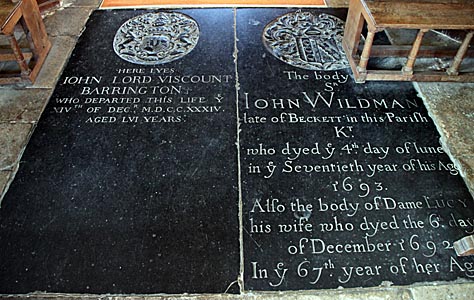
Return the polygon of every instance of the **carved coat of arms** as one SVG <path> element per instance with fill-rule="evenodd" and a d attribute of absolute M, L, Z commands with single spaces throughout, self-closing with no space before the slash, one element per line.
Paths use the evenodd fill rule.
<path fill-rule="evenodd" d="M 121 58 L 132 63 L 146 65 L 152 65 L 166 63 L 180 58 L 191 52 L 197 43 L 199 38 L 199 28 L 196 21 L 185 15 L 180 13 L 168 12 L 159 12 L 157 13 L 148 13 L 132 18 L 123 24 L 116 33 L 113 44 L 114 51 Z"/>
<path fill-rule="evenodd" d="M 305 69 L 314 70 L 337 70 L 349 67 L 342 45 L 342 39 L 344 28 L 344 22 L 338 18 L 324 13 L 317 15 L 307 12 L 298 11 L 283 15 L 270 23 L 264 28 L 263 41 L 268 50 L 277 58 L 291 65 Z"/>

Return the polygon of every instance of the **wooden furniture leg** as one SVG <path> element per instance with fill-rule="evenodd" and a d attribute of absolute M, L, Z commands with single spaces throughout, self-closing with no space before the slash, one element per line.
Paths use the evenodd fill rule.
<path fill-rule="evenodd" d="M 12 49 L 17 62 L 20 68 L 22 77 L 28 76 L 30 74 L 30 70 L 26 62 L 21 50 L 15 37 L 12 33 L 11 35 L 8 36 L 9 42 L 10 40 L 10 45 Z"/>
<path fill-rule="evenodd" d="M 448 81 L 463 82 L 474 81 L 474 71 L 459 72 L 464 57 L 470 53 L 474 53 L 473 48 L 469 46 L 474 34 L 474 1 L 464 1 L 453 3 L 447 3 L 441 0 L 384 1 L 364 0 L 350 0 L 348 15 L 342 44 L 351 68 L 355 81 L 361 84 L 367 80 L 427 81 Z M 457 49 L 437 45 L 423 46 L 422 42 L 424 35 L 429 30 L 465 30 L 469 31 L 461 46 Z M 418 30 L 417 37 L 412 45 L 373 45 L 375 33 L 380 32 L 387 29 L 399 29 Z M 427 69 L 414 71 L 415 61 L 420 57 L 453 57 L 455 54 L 454 62 L 447 72 Z M 402 68 L 397 70 L 392 70 L 380 68 L 367 68 L 370 56 L 402 58 L 406 58 L 406 62 Z M 362 46 L 360 34 L 365 23 L 367 25 L 368 33 L 360 57 L 357 56 Z"/>
<path fill-rule="evenodd" d="M 422 41 L 424 34 L 429 30 L 425 29 L 420 29 L 414 42 L 406 63 L 402 70 L 404 74 L 412 75 L 413 73 L 413 67 L 417 57 Z"/>
<path fill-rule="evenodd" d="M 367 66 L 370 56 L 370 54 L 373 42 L 375 35 L 375 31 L 373 30 L 369 30 L 366 37 L 364 46 L 357 69 L 357 70 L 359 74 L 356 79 L 356 82 L 361 83 L 365 82 L 367 77 Z"/>
<path fill-rule="evenodd" d="M 345 28 L 343 44 L 348 50 L 349 56 L 354 57 L 357 53 L 364 21 L 361 10 L 359 6 L 360 3 L 356 0 L 351 0 L 351 5 L 349 9 Z"/>
<path fill-rule="evenodd" d="M 468 33 L 467 34 L 462 43 L 454 59 L 452 66 L 447 70 L 447 74 L 453 76 L 455 76 L 459 74 L 459 68 L 464 58 L 469 46 L 470 42 L 472 39 L 474 32 L 472 31 Z"/>
<path fill-rule="evenodd" d="M 0 24 L 1 34 L 7 37 L 10 43 L 11 51 L 4 53 L 0 53 L 0 61 L 16 61 L 20 70 L 13 74 L 9 72 L 0 74 L 0 83 L 9 84 L 24 81 L 34 82 L 42 66 L 51 47 L 41 15 L 36 0 L 20 0 L 16 3 L 9 2 L 0 4 Z M 24 32 L 29 43 L 29 51 L 23 52 L 26 49 L 21 49 L 15 35 L 15 30 L 20 24 Z"/>

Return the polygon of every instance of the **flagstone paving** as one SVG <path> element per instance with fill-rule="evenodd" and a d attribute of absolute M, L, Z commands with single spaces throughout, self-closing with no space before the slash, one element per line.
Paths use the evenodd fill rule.
<path fill-rule="evenodd" d="M 61 72 L 80 34 L 89 15 L 99 4 L 99 0 L 78 1 L 74 0 L 66 0 L 62 9 L 46 17 L 45 22 L 53 44 L 53 48 L 34 86 L 0 86 L 0 200 L 1 200 L 21 161 L 21 155 L 48 99 Z M 470 190 L 474 195 L 474 129 L 474 84 L 432 83 L 420 83 L 415 85 L 420 93 L 430 114 L 438 128 L 441 138 L 441 142 L 459 168 Z M 126 299 L 130 300 L 157 299 L 178 299 L 182 300 L 195 299 L 314 299 L 322 300 L 331 299 L 364 299 L 413 300 L 449 299 L 470 300 L 474 292 L 474 283 L 459 281 L 453 283 L 421 284 L 402 287 L 382 287 L 357 289 L 342 289 L 302 292 L 251 293 L 240 295 L 212 295 L 148 296 L 118 296 L 70 295 L 34 293 L 28 296 L 29 299 Z M 19 299 L 25 296 L 9 296 L 8 299 Z M 6 295 L 0 297 L 7 299 Z"/>
<path fill-rule="evenodd" d="M 414 83 L 420 93 L 428 110 L 436 125 L 441 136 L 441 142 L 446 151 L 461 170 L 461 174 L 465 180 L 472 194 L 474 194 L 474 183 L 473 179 L 474 167 L 474 129 L 474 103 L 473 99 L 474 95 L 474 83 Z"/>

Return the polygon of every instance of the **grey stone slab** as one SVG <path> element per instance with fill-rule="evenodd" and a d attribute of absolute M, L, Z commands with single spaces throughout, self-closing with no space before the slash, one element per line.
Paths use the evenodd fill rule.
<path fill-rule="evenodd" d="M 330 290 L 318 292 L 302 292 L 288 293 L 283 296 L 280 294 L 258 295 L 251 298 L 254 300 L 274 300 L 278 299 L 293 300 L 358 300 L 362 299 L 367 300 L 407 300 L 411 299 L 409 291 L 405 289 L 386 288 L 388 289 L 358 289 L 334 290 Z"/>
<path fill-rule="evenodd" d="M 474 84 L 470 83 L 456 84 L 458 83 L 419 83 L 415 85 L 420 93 L 431 116 L 436 124 L 445 144 L 453 156 L 465 155 L 469 155 L 474 153 L 474 121 L 474 103 L 471 98 L 474 92 Z"/>
<path fill-rule="evenodd" d="M 400 289 L 392 288 L 382 289 L 376 288 L 378 289 L 366 289 L 332 290 L 317 292 L 303 292 L 285 293 L 283 296 L 281 293 L 264 295 L 265 294 L 258 295 L 254 295 L 248 299 L 257 300 L 278 300 L 282 299 L 287 300 L 362 300 L 360 299 L 369 300 L 411 300 L 410 292 L 406 289 Z"/>
<path fill-rule="evenodd" d="M 349 0 L 326 0 L 326 3 L 328 7 L 348 7 L 349 5 Z"/>
<path fill-rule="evenodd" d="M 88 18 L 90 14 L 93 9 L 90 7 L 85 7 L 81 8 L 75 7 L 70 7 L 59 10 L 45 19 L 45 24 L 47 32 L 51 36 L 76 36 L 76 37 L 80 35 Z"/>
<path fill-rule="evenodd" d="M 335 290 L 313 291 L 302 292 L 248 293 L 244 293 L 240 295 L 221 294 L 215 295 L 145 295 L 119 295 L 109 296 L 108 299 L 113 300 L 206 300 L 413 300 L 409 289 L 405 288 L 395 288 L 390 287 L 386 288 L 345 289 Z M 70 300 L 97 299 L 97 296 L 89 295 L 56 295 L 58 294 L 41 295 L 29 294 L 27 299 L 34 300 Z M 25 299 L 15 295 L 10 295 L 8 300 Z M 436 289 L 442 292 L 444 287 Z M 7 299 L 0 296 L 1 300 Z M 449 298 L 438 298 L 441 299 L 451 299 Z M 444 297 L 441 292 L 440 297 Z"/>
<path fill-rule="evenodd" d="M 63 3 L 63 7 L 91 7 L 95 8 L 99 7 L 99 6 L 102 1 L 100 0 L 64 0 Z"/>
<path fill-rule="evenodd" d="M 462 156 L 458 158 L 459 166 L 457 166 L 461 169 L 462 175 L 470 191 L 474 198 L 474 155 L 469 155 L 471 156 Z"/>
<path fill-rule="evenodd" d="M 8 170 L 12 169 L 17 162 L 28 140 L 32 126 L 31 124 L 21 123 L 0 123 L 0 170 Z"/>
<path fill-rule="evenodd" d="M 0 171 L 0 205 L 3 198 L 3 195 L 6 190 L 6 187 L 10 179 L 12 171 Z"/>
<path fill-rule="evenodd" d="M 444 140 L 452 155 L 457 156 L 474 154 L 474 116 L 464 112 L 454 113 L 436 116 L 436 122 L 439 123 L 445 132 L 445 136 Z"/>
<path fill-rule="evenodd" d="M 458 284 L 442 285 L 417 286 L 404 288 L 374 288 L 334 290 L 303 292 L 267 293 L 255 293 L 239 295 L 189 295 L 169 296 L 149 295 L 145 296 L 135 295 L 113 296 L 107 297 L 112 300 L 170 300 L 174 299 L 179 300 L 275 300 L 353 300 L 436 300 L 444 299 L 455 300 L 470 300 L 474 291 L 474 284 L 470 283 L 456 283 Z M 98 297 L 91 295 L 88 296 L 84 295 L 30 294 L 27 299 L 34 300 L 66 300 L 95 299 Z M 8 300 L 24 299 L 24 296 L 18 296 L 13 295 L 6 297 L 0 297 L 0 299 L 10 299 Z"/>
<path fill-rule="evenodd" d="M 472 100 L 472 96 L 474 92 L 474 83 L 428 83 L 417 83 L 420 91 L 428 107 L 432 112 L 437 114 L 454 112 L 467 111 L 474 112 L 474 103 Z"/>
<path fill-rule="evenodd" d="M 37 78 L 35 83 L 30 87 L 37 88 L 54 88 L 59 77 L 62 71 L 65 64 L 70 56 L 73 49 L 77 41 L 75 37 L 65 36 L 59 36 L 55 37 L 51 37 L 52 48 Z"/>
<path fill-rule="evenodd" d="M 26 89 L 22 90 L 8 89 L 4 89 L 0 95 L 0 122 L 9 122 L 28 123 L 37 122 L 48 99 L 52 92 L 50 89 Z"/>
<path fill-rule="evenodd" d="M 472 299 L 474 292 L 474 284 L 470 283 L 466 283 L 464 284 L 441 285 L 439 286 L 424 286 L 412 287 L 411 290 L 414 300 L 438 300 L 442 299 L 457 300 L 465 300 Z"/>

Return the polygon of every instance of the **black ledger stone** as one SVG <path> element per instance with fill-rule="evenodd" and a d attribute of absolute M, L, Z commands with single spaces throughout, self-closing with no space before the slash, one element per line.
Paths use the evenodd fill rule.
<path fill-rule="evenodd" d="M 24 293 L 36 291 L 86 293 L 222 293 L 237 279 L 239 270 L 238 192 L 237 187 L 235 83 L 233 61 L 233 12 L 229 9 L 180 10 L 199 24 L 199 41 L 191 52 L 180 59 L 160 65 L 143 65 L 127 62 L 114 54 L 113 45 L 115 33 L 124 22 L 139 15 L 156 11 L 127 10 L 94 11 L 23 156 L 18 174 L 3 202 L 0 212 L 0 293 Z M 122 93 L 121 88 L 135 89 Z M 234 285 L 229 291 L 237 291 Z M 192 83 L 189 76 L 195 76 Z"/>
<path fill-rule="evenodd" d="M 474 231 L 472 200 L 452 163 L 439 147 L 437 132 L 410 83 L 378 83 L 354 84 L 348 68 L 327 71 L 307 70 L 287 64 L 262 36 L 274 18 L 290 13 L 293 18 L 285 18 L 288 26 L 299 23 L 294 9 L 177 9 L 198 23 L 200 35 L 196 47 L 180 58 L 158 65 L 139 65 L 117 57 L 113 48 L 115 35 L 121 24 L 153 10 L 94 11 L 26 150 L 16 178 L 0 209 L 0 293 L 23 293 L 35 291 L 89 293 L 212 293 L 237 292 L 240 263 L 244 265 L 244 290 L 291 290 L 382 285 L 383 281 L 398 284 L 473 278 L 472 258 L 456 258 L 451 242 Z M 170 44 L 168 32 L 152 30 L 143 52 L 167 49 Z M 302 13 L 327 14 L 345 19 L 345 10 L 306 10 Z M 297 36 L 298 44 L 319 48 L 321 58 L 327 49 Z M 119 52 L 127 57 L 128 40 L 120 40 Z M 324 26 L 312 26 L 309 35 L 324 31 Z M 187 45 L 194 39 L 188 36 L 175 42 Z M 333 17 L 320 17 L 323 24 L 335 22 Z M 170 16 L 162 15 L 156 22 L 157 27 Z M 291 37 L 295 31 L 283 31 L 284 36 Z M 240 245 L 244 259 L 240 262 Z"/>
<path fill-rule="evenodd" d="M 309 53 L 325 57 L 328 45 L 325 39 L 323 22 L 315 24 L 310 34 L 298 27 L 306 18 L 304 14 L 309 12 L 315 17 L 323 13 L 345 19 L 343 10 L 304 10 L 300 13 L 287 9 L 239 9 L 237 15 L 239 89 L 240 145 L 243 210 L 244 290 L 301 290 L 346 287 L 363 287 L 387 284 L 405 285 L 417 282 L 444 281 L 473 277 L 472 257 L 457 257 L 452 245 L 455 240 L 474 232 L 474 205 L 459 173 L 441 148 L 436 129 L 411 83 L 381 82 L 354 83 L 349 68 L 330 70 L 307 70 L 291 65 L 295 54 Z M 271 26 L 277 17 L 281 20 L 279 29 Z M 260 42 L 263 32 L 269 32 L 266 38 L 272 42 Z M 305 37 L 312 34 L 318 37 L 309 43 Z"/>

